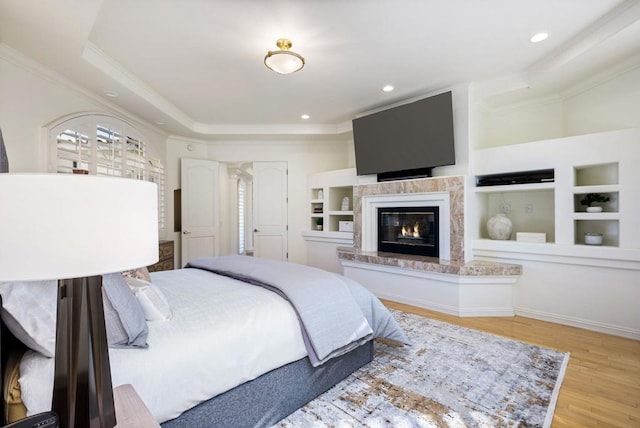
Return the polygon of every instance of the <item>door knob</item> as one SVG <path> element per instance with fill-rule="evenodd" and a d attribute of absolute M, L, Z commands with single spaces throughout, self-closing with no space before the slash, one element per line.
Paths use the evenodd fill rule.
<path fill-rule="evenodd" d="M 184 232 L 183 230 L 183 234 L 186 235 L 190 234 L 191 232 L 185 230 Z"/>
<path fill-rule="evenodd" d="M 259 232 L 259 230 L 258 229 L 254 229 L 253 232 Z"/>

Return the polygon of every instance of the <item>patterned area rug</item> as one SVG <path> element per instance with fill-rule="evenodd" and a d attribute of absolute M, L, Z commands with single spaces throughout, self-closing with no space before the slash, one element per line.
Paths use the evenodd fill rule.
<path fill-rule="evenodd" d="M 399 311 L 392 309 L 393 313 L 414 345 L 401 347 L 385 341 L 377 341 L 374 361 L 359 370 L 330 390 L 280 422 L 277 426 L 284 427 L 519 427 L 550 427 L 557 396 L 569 356 L 559 352 Z"/>

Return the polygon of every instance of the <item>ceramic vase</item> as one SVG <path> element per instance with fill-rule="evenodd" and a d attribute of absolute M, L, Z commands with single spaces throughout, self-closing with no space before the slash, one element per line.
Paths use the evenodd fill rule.
<path fill-rule="evenodd" d="M 512 221 L 503 213 L 498 213 L 489 219 L 487 223 L 487 230 L 490 238 L 496 240 L 509 240 L 511 235 L 512 229 Z"/>
<path fill-rule="evenodd" d="M 594 233 L 588 232 L 584 234 L 584 243 L 587 245 L 602 245 L 603 241 L 603 235 L 600 233 Z"/>

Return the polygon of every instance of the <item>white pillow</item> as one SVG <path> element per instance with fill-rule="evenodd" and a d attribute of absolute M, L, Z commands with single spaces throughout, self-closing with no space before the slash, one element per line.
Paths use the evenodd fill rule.
<path fill-rule="evenodd" d="M 13 334 L 17 338 L 28 347 L 48 357 L 54 357 L 55 353 L 57 298 L 58 287 L 56 280 L 38 281 L 0 282 L 0 293 L 2 297 L 2 310 L 0 314 L 7 327 Z"/>
<path fill-rule="evenodd" d="M 168 320 L 172 318 L 172 311 L 164 293 L 154 284 L 139 278 L 125 277 L 125 279 L 133 291 L 145 315 L 146 321 L 164 320 Z"/>

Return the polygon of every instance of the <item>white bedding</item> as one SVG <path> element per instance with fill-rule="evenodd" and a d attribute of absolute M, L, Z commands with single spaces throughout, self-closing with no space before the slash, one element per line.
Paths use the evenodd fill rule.
<path fill-rule="evenodd" d="M 288 303 L 271 291 L 197 269 L 183 269 L 152 273 L 152 280 L 165 294 L 173 312 L 172 320 L 149 321 L 148 349 L 109 349 L 113 387 L 130 382 L 159 422 L 172 419 L 197 404 L 282 365 L 307 356 L 296 314 Z M 53 360 L 30 351 L 22 361 L 20 382 L 23 400 L 30 415 L 50 409 L 53 385 Z"/>

